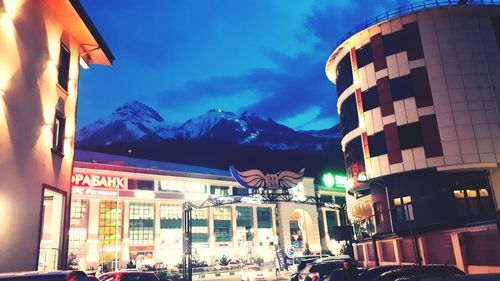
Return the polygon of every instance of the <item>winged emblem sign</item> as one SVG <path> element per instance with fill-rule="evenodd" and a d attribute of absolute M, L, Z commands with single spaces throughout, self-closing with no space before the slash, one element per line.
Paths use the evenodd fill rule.
<path fill-rule="evenodd" d="M 244 171 L 238 171 L 232 164 L 229 170 L 235 180 L 244 187 L 252 189 L 258 189 L 258 188 L 275 190 L 280 189 L 286 190 L 295 187 L 303 180 L 305 168 L 301 170 L 297 173 L 289 171 L 281 171 L 277 173 L 273 174 L 265 174 L 260 171 L 255 169 Z"/>

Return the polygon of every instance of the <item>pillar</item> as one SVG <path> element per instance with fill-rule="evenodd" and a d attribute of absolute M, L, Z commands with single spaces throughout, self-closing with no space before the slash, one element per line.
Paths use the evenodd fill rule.
<path fill-rule="evenodd" d="M 99 238 L 98 234 L 99 224 L 99 207 L 100 199 L 89 199 L 88 215 L 88 219 L 89 219 L 87 231 L 88 231 L 87 235 L 88 235 L 87 239 L 86 248 L 87 248 L 86 253 L 87 254 L 86 259 L 86 264 L 89 268 L 89 266 L 97 267 L 99 263 Z"/>
<path fill-rule="evenodd" d="M 467 275 L 468 271 L 468 264 L 466 250 L 463 234 L 461 233 L 451 233 L 451 239 L 455 258 L 457 267 L 461 270 L 465 272 Z"/>

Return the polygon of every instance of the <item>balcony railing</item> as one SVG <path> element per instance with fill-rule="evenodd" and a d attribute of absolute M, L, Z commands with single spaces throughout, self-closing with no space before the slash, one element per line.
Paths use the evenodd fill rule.
<path fill-rule="evenodd" d="M 453 1 L 447 0 L 428 0 L 424 1 L 411 3 L 407 5 L 402 6 L 394 10 L 383 13 L 365 21 L 360 24 L 339 39 L 337 43 L 335 48 L 337 47 L 346 40 L 350 37 L 359 32 L 371 26 L 386 20 L 406 15 L 436 7 L 445 7 L 454 6 L 458 5 L 458 0 Z M 488 1 L 480 0 L 470 0 L 465 3 L 460 5 L 467 6 L 496 5 L 500 5 L 500 0 L 492 0 Z"/>

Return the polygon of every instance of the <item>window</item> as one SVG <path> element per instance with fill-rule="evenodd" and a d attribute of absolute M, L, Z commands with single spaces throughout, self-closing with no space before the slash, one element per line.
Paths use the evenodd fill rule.
<path fill-rule="evenodd" d="M 395 198 L 393 199 L 394 209 L 394 218 L 396 222 L 400 223 L 402 222 L 413 221 L 414 219 L 413 209 L 411 196 L 404 196 L 406 197 L 399 198 Z"/>
<path fill-rule="evenodd" d="M 56 151 L 62 154 L 63 153 L 63 149 L 65 126 L 65 117 L 60 112 L 56 111 L 55 119 L 53 129 L 53 144 L 52 148 Z"/>
<path fill-rule="evenodd" d="M 379 156 L 385 154 L 387 154 L 387 147 L 385 133 L 384 131 L 381 131 L 373 135 L 369 136 L 368 137 L 368 143 L 370 155 L 370 157 L 374 157 Z"/>
<path fill-rule="evenodd" d="M 378 87 L 375 86 L 363 92 L 362 93 L 362 97 L 363 109 L 364 111 L 368 111 L 378 107 L 380 107 L 379 95 L 378 91 Z"/>
<path fill-rule="evenodd" d="M 322 195 L 320 196 L 321 202 L 329 203 L 333 203 L 333 197 L 328 195 Z"/>
<path fill-rule="evenodd" d="M 115 245 L 115 243 L 121 243 L 122 236 L 122 205 L 120 204 L 118 205 L 116 201 L 101 201 L 100 204 L 99 227 L 99 240 L 102 245 Z"/>
<path fill-rule="evenodd" d="M 340 96 L 344 90 L 345 90 L 353 84 L 353 76 L 351 62 L 350 57 L 350 53 L 347 53 L 342 59 L 339 63 L 337 67 L 337 76 L 336 80 L 337 96 Z"/>
<path fill-rule="evenodd" d="M 355 176 L 360 172 L 364 171 L 364 159 L 362 146 L 361 141 L 361 137 L 357 137 L 352 140 L 346 144 L 344 153 L 346 169 L 347 169 L 347 174 L 351 177 Z"/>
<path fill-rule="evenodd" d="M 401 52 L 406 50 L 405 45 L 405 40 L 403 30 L 395 32 L 382 36 L 384 51 L 385 56 L 387 56 Z"/>
<path fill-rule="evenodd" d="M 207 192 L 207 185 L 203 183 L 193 182 L 186 182 L 185 185 L 185 193 L 193 193 L 200 194 L 198 193 L 206 194 Z"/>
<path fill-rule="evenodd" d="M 214 215 L 214 224 L 215 242 L 227 242 L 231 241 L 232 237 L 231 222 L 231 207 L 213 207 Z"/>
<path fill-rule="evenodd" d="M 369 43 L 364 46 L 356 50 L 356 54 L 357 66 L 359 68 L 363 67 L 373 62 L 373 57 L 371 44 Z"/>
<path fill-rule="evenodd" d="M 330 240 L 334 238 L 334 230 L 335 226 L 338 226 L 338 216 L 336 211 L 326 211 L 326 216 L 328 235 L 330 236 Z"/>
<path fill-rule="evenodd" d="M 61 43 L 60 54 L 59 58 L 58 71 L 58 83 L 63 89 L 67 91 L 68 89 L 69 72 L 70 64 L 70 53 L 69 48 L 68 48 Z"/>
<path fill-rule="evenodd" d="M 163 229 L 180 229 L 182 226 L 181 219 L 182 221 L 182 208 L 181 204 L 177 203 L 168 203 L 164 204 L 160 204 L 160 228 Z"/>
<path fill-rule="evenodd" d="M 237 205 L 236 210 L 237 220 L 236 218 L 237 228 L 241 231 L 242 231 L 245 238 L 245 241 L 250 241 L 253 239 L 253 235 L 252 231 L 253 227 L 253 216 L 252 207 L 248 207 L 238 206 Z"/>
<path fill-rule="evenodd" d="M 245 196 L 249 195 L 249 190 L 247 188 L 233 187 L 233 195 L 240 196 Z"/>
<path fill-rule="evenodd" d="M 497 47 L 500 52 L 500 17 L 493 17 L 491 18 L 492 22 L 493 28 L 495 35 L 497 46 Z"/>
<path fill-rule="evenodd" d="M 130 203 L 129 229 L 130 245 L 153 245 L 154 214 L 154 205 L 151 203 Z"/>
<path fill-rule="evenodd" d="M 415 122 L 417 123 L 413 123 L 400 126 L 397 127 L 400 146 L 402 150 L 422 146 L 424 145 L 423 140 L 422 130 L 419 122 Z"/>
<path fill-rule="evenodd" d="M 215 195 L 229 195 L 229 187 L 227 186 L 210 186 L 210 194 Z"/>
<path fill-rule="evenodd" d="M 376 202 L 373 204 L 373 208 L 374 214 L 375 222 L 377 226 L 384 222 L 383 214 L 382 210 L 382 206 L 380 202 Z"/>
<path fill-rule="evenodd" d="M 195 243 L 204 243 L 208 242 L 208 222 L 207 209 L 194 209 L 192 213 L 192 242 Z"/>
<path fill-rule="evenodd" d="M 146 180 L 142 180 L 128 179 L 128 189 L 147 190 L 154 190 L 154 181 Z"/>
<path fill-rule="evenodd" d="M 74 199 L 73 199 L 71 203 L 71 219 L 86 219 L 87 217 L 87 204 L 86 200 Z"/>
<path fill-rule="evenodd" d="M 257 212 L 258 228 L 272 228 L 271 215 L 271 208 L 267 207 L 257 207 Z"/>
<path fill-rule="evenodd" d="M 345 206 L 346 204 L 346 200 L 344 196 L 335 196 L 334 200 L 336 204 L 337 204 L 341 206 Z"/>
<path fill-rule="evenodd" d="M 357 106 L 355 96 L 356 95 L 352 94 L 342 103 L 340 111 L 341 130 L 343 136 L 347 135 L 351 131 L 358 128 L 359 124 Z"/>
<path fill-rule="evenodd" d="M 453 191 L 456 202 L 457 209 L 459 216 L 463 219 L 471 218 L 475 218 L 480 216 L 484 216 L 488 215 L 488 209 L 491 205 L 489 198 L 489 193 L 487 188 L 480 188 L 478 189 L 474 188 L 468 187 L 465 189 L 456 189 Z"/>
<path fill-rule="evenodd" d="M 171 192 L 177 192 L 175 193 L 183 192 L 183 187 L 182 182 L 177 181 L 163 180 L 159 180 L 158 183 L 159 189 L 160 191 Z"/>
<path fill-rule="evenodd" d="M 401 76 L 397 78 L 390 79 L 390 87 L 392 99 L 393 101 L 397 101 L 401 100 L 415 96 L 413 83 L 412 82 L 411 75 L 404 75 L 406 76 Z"/>
<path fill-rule="evenodd" d="M 71 227 L 69 231 L 69 246 L 84 246 L 86 242 L 87 238 L 87 232 L 86 228 L 82 227 Z"/>

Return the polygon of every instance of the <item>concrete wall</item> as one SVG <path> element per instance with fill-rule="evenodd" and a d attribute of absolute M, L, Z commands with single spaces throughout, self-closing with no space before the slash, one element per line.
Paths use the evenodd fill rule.
<path fill-rule="evenodd" d="M 7 13 L 0 11 L 0 169 L 0 207 L 2 211 L 0 226 L 0 272 L 37 269 L 38 251 L 40 240 L 43 185 L 47 185 L 68 194 L 73 156 L 73 139 L 75 131 L 75 110 L 77 99 L 77 89 L 79 68 L 78 57 L 78 44 L 69 35 L 63 36 L 63 27 L 57 22 L 52 14 L 44 8 L 41 1 L 18 1 L 2 1 Z M 65 92 L 57 84 L 57 68 L 61 38 L 70 48 L 71 54 L 69 91 Z M 52 131 L 56 108 L 64 112 L 66 119 L 64 146 L 64 158 L 52 153 Z M 65 256 L 61 240 L 61 257 Z"/>

